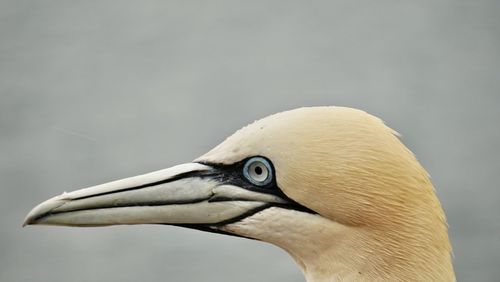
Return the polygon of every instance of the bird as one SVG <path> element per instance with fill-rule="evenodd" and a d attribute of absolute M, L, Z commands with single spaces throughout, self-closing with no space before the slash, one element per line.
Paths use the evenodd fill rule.
<path fill-rule="evenodd" d="M 26 217 L 24 225 L 52 225 L 86 227 L 141 224 L 165 224 L 258 240 L 273 244 L 285 250 L 299 266 L 308 282 L 341 281 L 456 281 L 446 218 L 428 174 L 413 154 L 402 142 L 398 133 L 386 125 L 382 120 L 359 109 L 334 106 L 318 106 L 293 109 L 268 116 L 243 127 L 207 153 L 190 162 L 165 169 L 62 194 L 39 204 Z"/>

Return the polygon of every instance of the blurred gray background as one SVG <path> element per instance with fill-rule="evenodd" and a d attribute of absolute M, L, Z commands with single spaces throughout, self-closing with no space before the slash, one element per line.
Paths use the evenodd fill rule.
<path fill-rule="evenodd" d="M 500 1 L 125 1 L 44 1 L 0 0 L 0 281 L 303 281 L 301 273 L 284 251 L 265 243 L 165 226 L 134 226 L 83 229 L 39 227 L 20 228 L 23 218 L 34 205 L 59 193 L 150 171 L 189 161 L 204 153 L 243 125 L 272 113 L 297 107 L 315 105 L 339 105 L 361 108 L 380 117 L 403 135 L 403 139 L 429 171 L 448 216 L 458 278 L 463 281 L 498 281 L 500 274 L 500 152 L 500 28 Z"/>

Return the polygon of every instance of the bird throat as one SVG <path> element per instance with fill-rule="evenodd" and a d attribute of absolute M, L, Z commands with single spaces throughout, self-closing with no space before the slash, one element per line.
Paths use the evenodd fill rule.
<path fill-rule="evenodd" d="M 418 242 L 392 240 L 366 227 L 352 227 L 341 224 L 318 215 L 291 210 L 272 207 L 255 214 L 240 221 L 221 227 L 224 231 L 271 243 L 283 249 L 289 253 L 300 267 L 308 282 L 337 281 L 370 281 L 382 279 L 386 280 L 429 281 L 433 280 L 446 281 L 455 281 L 449 254 L 443 253 L 441 262 L 431 268 L 426 267 L 428 264 L 425 250 L 417 246 Z"/>

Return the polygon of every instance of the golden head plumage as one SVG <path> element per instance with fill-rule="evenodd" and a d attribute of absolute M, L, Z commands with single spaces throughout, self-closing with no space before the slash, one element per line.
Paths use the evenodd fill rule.
<path fill-rule="evenodd" d="M 339 107 L 311 107 L 279 113 L 257 121 L 241 129 L 222 143 L 187 167 L 160 173 L 158 179 L 150 176 L 135 181 L 139 187 L 157 187 L 161 181 L 175 183 L 186 174 L 191 178 L 211 178 L 205 195 L 195 198 L 213 213 L 225 211 L 228 215 L 205 221 L 198 215 L 193 218 L 172 214 L 173 204 L 167 199 L 169 217 L 156 211 L 153 220 L 144 215 L 145 211 L 133 211 L 143 216 L 133 222 L 129 220 L 130 208 L 125 212 L 115 210 L 104 215 L 82 209 L 82 200 L 104 195 L 110 199 L 99 200 L 101 207 L 125 196 L 125 192 L 135 187 L 128 187 L 130 180 L 119 184 L 90 188 L 78 194 L 59 196 L 40 205 L 28 216 L 27 223 L 66 225 L 98 225 L 148 223 L 168 223 L 249 237 L 273 243 L 287 250 L 298 263 L 309 281 L 329 281 L 337 279 L 370 280 L 384 279 L 432 281 L 451 281 L 455 280 L 451 260 L 451 247 L 449 242 L 445 216 L 426 172 L 413 155 L 399 140 L 396 133 L 377 118 L 359 110 Z M 275 188 L 279 193 L 271 192 L 246 182 L 239 170 L 246 166 L 236 165 L 255 156 L 263 157 L 272 164 Z M 287 205 L 293 202 L 310 211 L 296 210 Z M 222 203 L 218 198 L 232 203 L 215 208 L 213 204 Z M 185 201 L 186 193 L 174 199 Z M 69 207 L 79 201 L 78 208 Z M 176 205 L 183 211 L 185 205 Z"/>

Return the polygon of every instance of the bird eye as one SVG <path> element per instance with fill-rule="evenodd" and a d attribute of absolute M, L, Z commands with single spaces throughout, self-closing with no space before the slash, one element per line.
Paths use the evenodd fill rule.
<path fill-rule="evenodd" d="M 261 157 L 253 157 L 246 162 L 243 169 L 243 173 L 246 178 L 252 183 L 258 186 L 264 186 L 268 184 L 272 181 L 272 169 L 270 163 L 265 159 Z"/>

